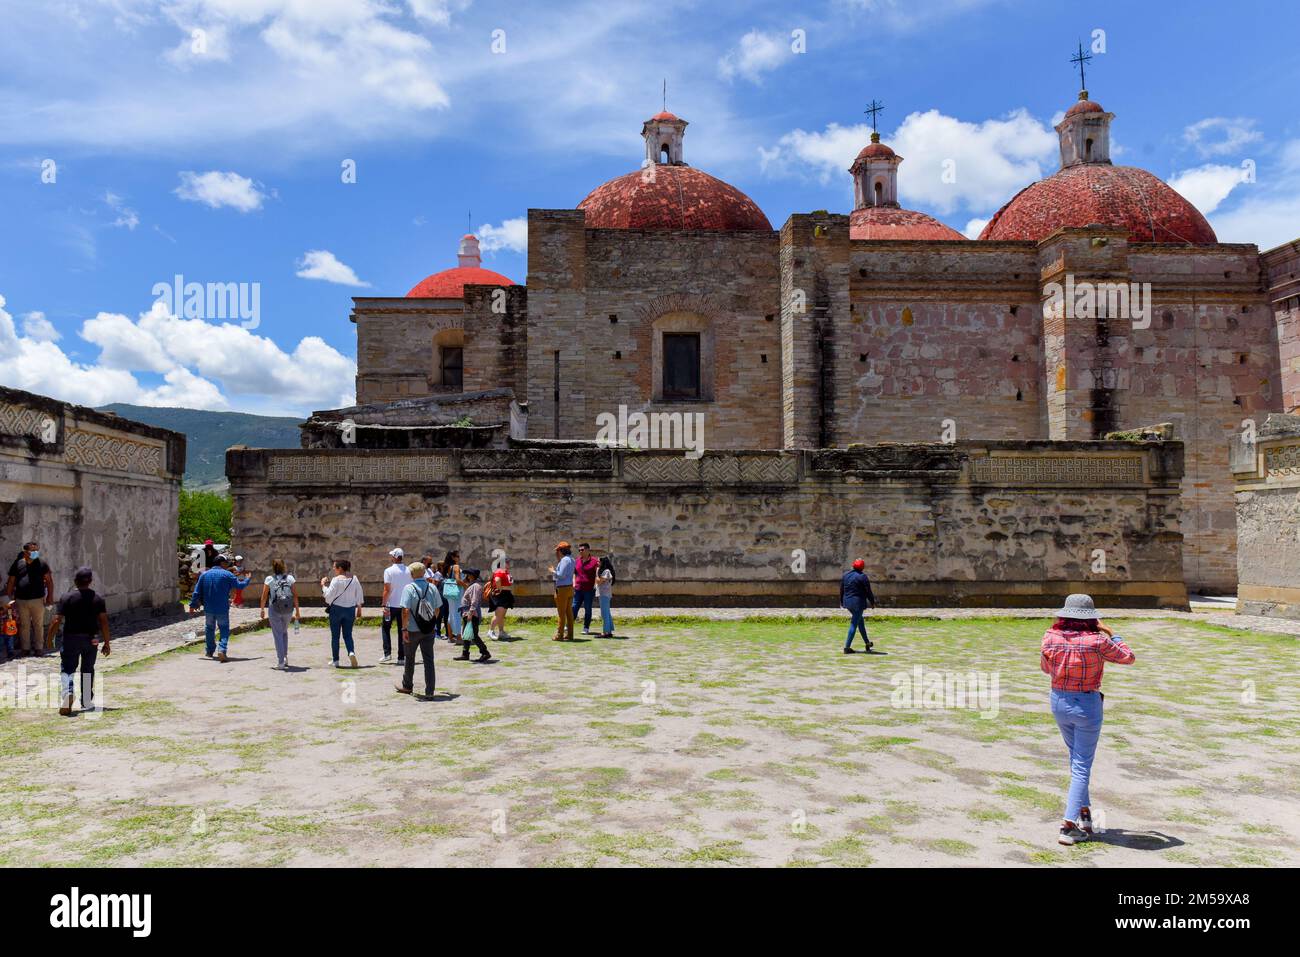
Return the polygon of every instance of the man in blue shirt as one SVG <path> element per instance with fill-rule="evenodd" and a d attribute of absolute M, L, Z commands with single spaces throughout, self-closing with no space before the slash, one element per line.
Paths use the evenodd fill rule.
<path fill-rule="evenodd" d="M 189 608 L 191 614 L 203 609 L 205 613 L 205 656 L 211 658 L 215 651 L 218 662 L 226 662 L 230 628 L 229 617 L 230 596 L 233 589 L 248 587 L 252 577 L 240 579 L 227 569 L 228 559 L 222 554 L 215 559 L 215 564 L 201 575 L 195 584 Z M 220 644 L 216 647 L 213 633 L 220 629 Z"/>
<path fill-rule="evenodd" d="M 572 641 L 574 636 L 575 610 L 572 605 L 575 564 L 571 554 L 571 547 L 567 541 L 562 541 L 557 544 L 555 551 L 557 563 L 548 570 L 553 575 L 555 591 L 555 601 L 558 618 L 557 630 L 554 641 Z"/>
<path fill-rule="evenodd" d="M 843 575 L 840 588 L 840 607 L 850 611 L 851 620 L 844 649 L 845 654 L 857 653 L 852 646 L 855 632 L 860 630 L 867 652 L 871 652 L 872 644 L 868 637 L 863 618 L 865 608 L 875 606 L 875 599 L 868 576 L 864 572 L 865 564 L 862 559 L 856 559 L 852 565 L 852 569 Z"/>

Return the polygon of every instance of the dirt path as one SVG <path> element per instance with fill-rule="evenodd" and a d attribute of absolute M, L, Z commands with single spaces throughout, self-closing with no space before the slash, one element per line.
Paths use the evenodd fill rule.
<path fill-rule="evenodd" d="M 1139 664 L 1107 670 L 1107 723 L 1094 775 L 1093 801 L 1110 829 L 1099 842 L 1069 850 L 1054 843 L 1066 777 L 1064 749 L 1045 709 L 1046 681 L 1036 665 L 1041 619 L 885 620 L 872 625 L 881 655 L 841 655 L 841 626 L 827 622 L 627 622 L 625 639 L 554 644 L 542 622 L 520 624 L 523 640 L 493 644 L 497 665 L 452 662 L 453 648 L 439 643 L 437 699 L 423 703 L 393 692 L 398 669 L 378 663 L 377 628 L 362 629 L 360 670 L 329 669 L 326 631 L 308 626 L 291 644 L 292 673 L 276 672 L 269 632 L 236 636 L 230 664 L 220 665 L 190 647 L 113 665 L 103 673 L 109 711 L 65 719 L 39 708 L 7 714 L 0 740 L 0 780 L 12 798 L 0 813 L 0 864 L 621 864 L 1182 866 L 1300 864 L 1300 693 L 1293 638 L 1220 630 L 1180 618 L 1125 621 Z M 966 707 L 907 706 L 917 667 L 923 684 L 933 668 L 998 682 L 997 697 Z"/>

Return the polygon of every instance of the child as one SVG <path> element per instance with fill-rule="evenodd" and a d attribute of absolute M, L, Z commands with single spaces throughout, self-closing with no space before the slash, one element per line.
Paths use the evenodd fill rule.
<path fill-rule="evenodd" d="M 233 573 L 238 577 L 244 576 L 244 571 L 243 566 L 244 556 L 240 555 L 236 555 L 234 559 Z M 243 588 L 236 587 L 233 592 L 232 604 L 236 607 L 242 608 L 244 603 L 243 598 Z"/>
<path fill-rule="evenodd" d="M 448 568 L 443 571 L 442 595 L 446 603 L 447 613 L 448 640 L 454 644 L 461 644 L 462 618 L 460 608 L 462 601 L 462 590 L 453 572 Z"/>
<path fill-rule="evenodd" d="M 616 575 L 610 556 L 603 556 L 600 561 L 597 577 L 597 587 L 602 619 L 603 632 L 599 637 L 608 639 L 614 637 L 614 625 L 611 612 L 612 590 Z"/>
<path fill-rule="evenodd" d="M 479 579 L 479 569 L 465 569 L 464 576 L 467 586 L 459 611 L 466 625 L 463 635 L 463 649 L 459 660 L 468 661 L 471 643 L 480 650 L 479 663 L 486 663 L 493 660 L 485 644 L 479 635 L 483 586 Z"/>

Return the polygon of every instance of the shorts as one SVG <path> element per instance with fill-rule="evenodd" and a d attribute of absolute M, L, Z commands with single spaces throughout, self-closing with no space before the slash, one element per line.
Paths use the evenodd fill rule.
<path fill-rule="evenodd" d="M 494 611 L 498 608 L 512 609 L 515 605 L 515 601 L 512 591 L 505 590 L 494 594 L 489 598 L 488 611 Z"/>

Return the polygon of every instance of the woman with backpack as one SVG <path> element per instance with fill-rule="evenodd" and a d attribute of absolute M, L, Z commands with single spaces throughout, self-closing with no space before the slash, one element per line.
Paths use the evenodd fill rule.
<path fill-rule="evenodd" d="M 436 634 L 435 630 L 440 612 L 440 599 L 432 584 L 424 577 L 425 566 L 419 562 L 409 565 L 412 580 L 404 589 L 401 596 L 400 639 L 406 647 L 402 680 L 394 688 L 399 694 L 413 694 L 415 654 L 418 648 L 423 664 L 425 689 L 423 697 L 432 699 L 435 689 L 434 647 Z"/>
<path fill-rule="evenodd" d="M 287 574 L 285 562 L 279 558 L 272 560 L 272 575 L 265 577 L 260 603 L 260 617 L 269 621 L 278 660 L 273 670 L 286 670 L 289 620 L 300 621 L 300 609 L 295 580 L 292 575 Z"/>

